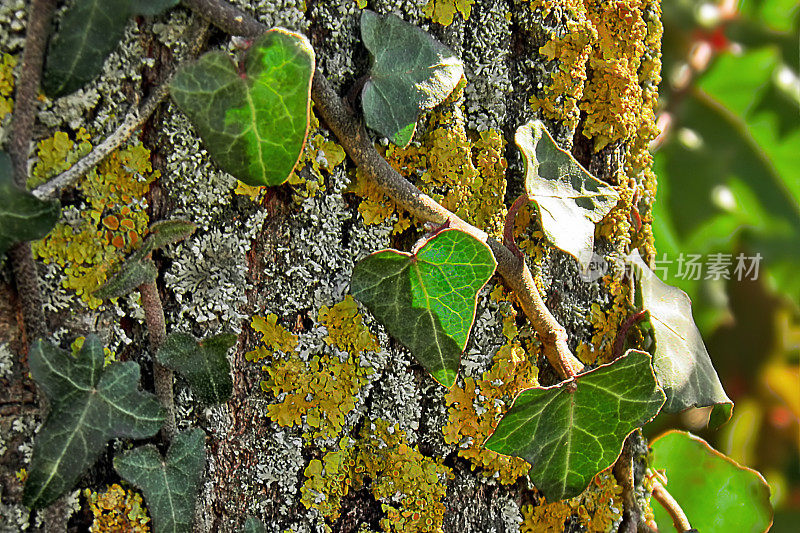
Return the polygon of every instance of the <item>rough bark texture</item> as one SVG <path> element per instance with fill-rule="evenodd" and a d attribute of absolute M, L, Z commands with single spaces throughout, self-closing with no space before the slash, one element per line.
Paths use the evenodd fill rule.
<path fill-rule="evenodd" d="M 156 177 L 142 201 L 150 221 L 182 217 L 199 225 L 194 236 L 157 254 L 167 332 L 186 331 L 201 337 L 227 330 L 241 335 L 230 356 L 235 391 L 229 403 L 205 410 L 179 378 L 174 385 L 178 431 L 195 424 L 208 432 L 207 473 L 196 516 L 197 531 L 238 531 L 248 515 L 261 518 L 269 531 L 377 531 L 421 514 L 421 528 L 398 527 L 398 531 L 425 531 L 425 516 L 448 532 L 593 531 L 619 527 L 623 502 L 643 496 L 637 459 L 647 448 L 635 438 L 626 457 L 634 483 L 623 497 L 610 472 L 601 476 L 582 497 L 567 503 L 545 503 L 513 463 L 480 453 L 476 437 L 444 440 L 443 431 L 453 434 L 453 417 L 461 413 L 477 428 L 511 404 L 515 377 L 496 370 L 508 350 L 519 350 L 531 379 L 547 386 L 556 380 L 522 314 L 499 290 L 496 277 L 480 294 L 475 328 L 463 358 L 458 387 L 478 382 L 470 407 L 458 404 L 361 308 L 356 316 L 333 306 L 345 300 L 353 264 L 370 253 L 389 246 L 407 250 L 426 229 L 414 224 L 392 232 L 403 216 L 379 196 L 356 186 L 356 171 L 350 159 L 334 166 L 335 140 L 323 123 L 313 134 L 292 184 L 263 191 L 235 191 L 238 183 L 212 163 L 187 118 L 166 102 L 143 127 L 139 139 L 149 151 Z M 465 61 L 467 84 L 463 92 L 420 121 L 413 153 L 387 149 L 387 158 L 419 186 L 450 199 L 457 188 L 488 196 L 480 213 L 464 213 L 489 233 L 501 238 L 505 210 L 522 191 L 521 159 L 512 141 L 516 128 L 534 118 L 545 119 L 559 142 L 600 178 L 618 187 L 623 199 L 597 231 L 596 253 L 611 264 L 635 246 L 650 254 L 649 209 L 655 186 L 645 149 L 650 138 L 660 43 L 659 2 L 627 0 L 623 2 L 475 0 L 467 19 L 458 11 L 449 25 L 433 23 L 423 0 L 369 0 L 368 7 L 382 14 L 393 12 L 436 35 Z M 188 10 L 178 8 L 159 18 L 133 20 L 101 77 L 76 94 L 40 105 L 36 140 L 86 125 L 96 146 L 120 124 L 128 107 L 154 91 L 154 81 L 190 53 L 181 36 L 192 20 Z M 567 331 L 571 349 L 590 366 L 611 358 L 616 330 L 630 313 L 628 283 L 616 266 L 604 278 L 582 281 L 575 260 L 539 240 L 535 221 L 516 235 L 550 309 Z M 20 308 L 5 264 L 0 292 L 0 415 L 0 531 L 35 528 L 37 523 L 19 503 L 21 484 L 13 474 L 29 462 L 33 431 L 41 420 L 35 408 L 35 388 L 26 377 L 5 371 L 23 352 Z M 134 295 L 94 307 L 63 285 L 70 264 L 38 261 L 52 340 L 67 348 L 76 336 L 97 332 L 119 360 L 141 361 L 144 388 L 153 388 L 142 307 Z M 369 68 L 369 56 L 360 41 L 356 1 L 238 0 L 234 2 L 268 26 L 282 26 L 308 34 L 317 54 L 317 65 L 344 97 Z M 353 380 L 345 403 L 322 410 L 319 424 L 295 413 L 290 425 L 274 413 L 285 398 L 270 387 L 299 385 L 306 378 L 317 401 L 333 393 L 313 386 Z M 27 3 L 12 1 L 0 8 L 0 52 L 19 56 L 24 29 L 10 21 L 23 20 Z M 275 348 L 252 356 L 253 351 L 276 340 L 253 330 L 250 317 L 272 315 L 283 329 L 297 336 L 297 349 Z M 116 444 L 78 485 L 99 492 L 118 479 L 109 462 Z M 75 225 L 88 202 L 78 190 L 64 193 L 65 218 Z M 481 174 L 495 168 L 495 189 L 465 182 L 469 167 Z M 233 50 L 229 36 L 213 29 L 208 48 Z M 93 517 L 85 510 L 73 515 L 69 528 L 83 531 Z M 449 181 L 425 182 L 422 171 L 440 165 Z M 438 482 L 423 486 L 413 466 L 438 472 Z M 288 359 L 305 369 L 285 379 L 278 373 Z M 492 386 L 503 387 L 504 394 L 485 405 Z M 315 478 L 309 464 L 322 460 L 326 471 Z M 378 345 L 362 342 L 359 320 Z M 634 227 L 630 210 L 638 210 L 645 226 Z M 472 205 L 469 192 L 452 209 Z M 315 359 L 328 363 L 320 371 L 310 370 Z M 443 520 L 432 509 L 433 503 L 444 505 Z M 344 312 L 344 326 L 329 317 Z M 438 8 L 457 2 L 435 0 Z"/>

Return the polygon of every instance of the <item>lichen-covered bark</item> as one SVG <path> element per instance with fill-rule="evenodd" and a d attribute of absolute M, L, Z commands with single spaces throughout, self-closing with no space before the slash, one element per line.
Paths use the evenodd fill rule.
<path fill-rule="evenodd" d="M 227 404 L 204 410 L 180 379 L 175 386 L 179 430 L 196 424 L 209 434 L 207 475 L 196 513 L 198 531 L 237 531 L 249 514 L 263 520 L 269 531 L 448 531 L 452 532 L 599 531 L 616 528 L 622 516 L 620 488 L 609 472 L 598 477 L 584 496 L 569 502 L 544 502 L 525 478 L 527 463 L 498 456 L 480 446 L 519 389 L 555 381 L 534 333 L 498 278 L 480 292 L 477 319 L 456 386 L 449 391 L 436 384 L 365 310 L 346 297 L 353 264 L 368 254 L 388 246 L 407 249 L 427 230 L 363 179 L 324 125 L 314 125 L 305 154 L 287 186 L 262 190 L 244 187 L 213 165 L 188 120 L 173 105 L 165 103 L 123 151 L 66 197 L 65 222 L 74 237 L 48 240 L 37 246 L 52 340 L 66 346 L 89 331 L 101 335 L 116 359 L 149 362 L 142 310 L 135 296 L 98 304 L 89 294 L 107 265 L 75 262 L 76 252 L 90 247 L 73 235 L 98 231 L 121 252 L 136 248 L 137 238 L 111 227 L 130 219 L 140 239 L 147 221 L 183 217 L 199 225 L 194 236 L 157 256 L 168 331 L 188 331 L 200 337 L 227 330 L 241 335 L 231 359 L 234 395 Z M 464 60 L 467 81 L 449 101 L 421 120 L 414 144 L 402 151 L 376 138 L 380 150 L 399 172 L 469 221 L 498 236 L 507 207 L 522 190 L 521 159 L 511 141 L 517 127 L 534 118 L 545 118 L 557 140 L 600 178 L 617 187 L 623 199 L 599 227 L 596 252 L 611 264 L 635 246 L 650 254 L 649 209 L 656 188 L 646 147 L 652 135 L 660 36 L 659 8 L 657 0 L 467 1 L 426 0 L 370 0 L 367 6 L 381 14 L 393 12 L 433 33 Z M 95 146 L 120 124 L 128 107 L 150 92 L 160 72 L 187 57 L 183 33 L 193 16 L 181 7 L 160 18 L 131 21 L 122 43 L 106 63 L 103 76 L 74 95 L 40 104 L 36 138 L 50 141 L 32 148 L 31 155 L 45 179 L 79 157 L 83 141 Z M 526 254 L 548 305 L 569 334 L 571 348 L 589 366 L 610 360 L 616 330 L 629 312 L 629 287 L 618 268 L 593 281 L 581 280 L 575 260 L 545 244 L 527 207 L 517 221 L 517 243 Z M 32 383 L 20 372 L 10 373 L 11 360 L 24 361 L 25 339 L 18 337 L 18 307 L 5 270 L 0 293 L 0 374 L 5 395 L 0 426 L 0 530 L 36 527 L 19 503 L 20 483 L 14 474 L 29 462 L 33 430 L 40 421 Z M 369 67 L 369 56 L 360 42 L 356 1 L 235 0 L 263 23 L 305 32 L 316 49 L 318 66 L 344 97 Z M 0 7 L 0 52 L 19 57 L 27 3 L 17 0 Z M 79 484 L 97 495 L 115 480 L 108 454 Z M 110 183 L 129 187 L 133 200 L 97 206 L 91 192 Z M 229 36 L 214 31 L 208 47 L 234 52 Z M 85 527 L 92 519 L 85 513 L 72 516 L 71 527 Z M 98 209 L 102 217 L 85 221 L 80 213 Z M 152 387 L 152 375 L 145 375 L 143 386 Z M 71 146 L 54 132 L 67 132 Z M 131 147 L 141 141 L 148 155 Z"/>

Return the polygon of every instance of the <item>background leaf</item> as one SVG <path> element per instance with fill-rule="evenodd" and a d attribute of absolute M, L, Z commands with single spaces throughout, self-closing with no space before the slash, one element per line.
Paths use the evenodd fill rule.
<path fill-rule="evenodd" d="M 243 529 L 243 533 L 266 533 L 266 529 L 263 523 L 259 520 L 253 517 L 248 517 L 244 525 Z"/>
<path fill-rule="evenodd" d="M 47 201 L 38 199 L 32 194 L 14 185 L 12 164 L 8 155 L 4 152 L 0 152 L 0 257 L 15 243 L 39 239 L 45 236 L 54 226 L 60 216 L 60 203 L 56 200 Z"/>
<path fill-rule="evenodd" d="M 755 533 L 767 531 L 772 523 L 772 507 L 770 503 L 770 491 L 766 482 L 758 472 L 740 465 L 712 448 L 702 439 L 683 431 L 671 431 L 651 441 L 652 452 L 650 462 L 652 469 L 664 470 L 668 481 L 666 488 L 677 501 L 686 514 L 693 528 L 704 533 L 726 533 L 732 531 Z M 658 503 L 651 503 L 660 530 L 672 529 L 672 519 Z"/>
<path fill-rule="evenodd" d="M 388 332 L 403 344 L 437 381 L 448 387 L 454 383 L 461 354 L 465 347 L 474 318 L 477 294 L 494 272 L 496 265 L 493 255 L 486 245 L 468 234 L 454 229 L 447 229 L 430 238 L 413 254 L 390 250 L 377 252 L 360 261 L 354 268 L 351 281 L 351 291 L 354 297 L 363 303 L 386 328 Z"/>
<path fill-rule="evenodd" d="M 196 62 L 180 68 L 171 84 L 172 97 L 181 109 L 193 122 L 212 156 L 220 167 L 250 186 L 276 186 L 286 181 L 300 157 L 308 131 L 310 114 L 310 91 L 315 62 L 313 48 L 305 37 L 282 29 L 273 29 L 257 39 L 247 52 L 241 74 L 228 55 L 222 52 L 207 52 Z"/>
<path fill-rule="evenodd" d="M 363 10 L 361 16 L 361 32 L 363 41 L 373 58 L 369 79 L 362 90 L 362 103 L 366 124 L 401 147 L 407 146 L 413 135 L 417 120 L 423 111 L 431 109 L 443 101 L 453 91 L 463 75 L 463 64 L 450 50 L 427 33 L 394 15 L 389 15 L 384 18 L 369 10 Z"/>
<path fill-rule="evenodd" d="M 237 341 L 237 336 L 232 334 L 222 334 L 210 337 L 199 342 L 191 335 L 183 333 L 174 333 L 169 335 L 157 354 L 157 360 L 163 365 L 176 371 L 186 378 L 192 390 L 202 402 L 208 405 L 221 403 L 227 401 L 232 392 L 232 381 L 230 373 L 230 367 L 226 354 Z"/>
<path fill-rule="evenodd" d="M 660 281 L 635 251 L 630 257 L 636 271 L 637 303 L 641 300 L 641 307 L 649 312 L 649 321 L 654 330 L 655 344 L 653 351 L 653 366 L 659 383 L 668 397 L 663 410 L 669 413 L 679 412 L 691 407 L 715 406 L 710 425 L 717 426 L 729 419 L 733 404 L 723 389 L 701 336 L 692 318 L 691 302 L 684 292 Z"/>
<path fill-rule="evenodd" d="M 97 298 L 103 299 L 116 298 L 123 296 L 135 290 L 142 284 L 147 283 L 154 282 L 158 275 L 158 270 L 155 264 L 149 259 L 140 259 L 132 257 L 123 263 L 120 269 L 92 294 Z"/>
<path fill-rule="evenodd" d="M 114 459 L 114 467 L 120 475 L 143 492 L 148 509 L 152 517 L 154 533 L 173 533 L 190 532 L 194 515 L 195 501 L 205 466 L 204 432 L 197 428 L 178 434 L 174 439 L 164 459 L 154 445 L 149 445 L 138 447 Z"/>
<path fill-rule="evenodd" d="M 569 381 L 547 388 L 537 387 L 521 391 L 484 446 L 494 452 L 523 458 L 531 464 L 529 477 L 549 501 L 571 498 L 583 492 L 595 475 L 612 464 L 620 454 L 625 438 L 633 431 L 653 418 L 664 403 L 665 397 L 653 374 L 650 354 L 636 350 L 629 350 L 625 355 L 615 361 L 575 377 L 574 382 Z"/>
<path fill-rule="evenodd" d="M 104 354 L 102 345 L 95 335 L 88 335 L 76 357 L 45 342 L 37 341 L 32 345 L 29 360 L 31 375 L 50 400 L 51 410 L 35 440 L 29 475 L 24 488 L 23 503 L 32 508 L 44 508 L 72 487 L 79 478 L 95 461 L 108 441 L 114 438 L 147 438 L 157 433 L 164 420 L 164 412 L 155 396 L 138 390 L 139 368 L 135 362 L 113 363 L 104 369 Z"/>
<path fill-rule="evenodd" d="M 101 73 L 105 60 L 117 45 L 123 34 L 129 18 L 134 14 L 155 15 L 178 4 L 178 0 L 75 0 L 71 7 L 67 9 L 57 32 L 51 41 L 47 53 L 42 85 L 46 94 L 52 98 L 66 95 L 76 91 Z"/>
<path fill-rule="evenodd" d="M 520 127 L 516 132 L 515 141 L 523 156 L 525 163 L 525 189 L 529 199 L 537 204 L 544 233 L 553 245 L 575 257 L 584 269 L 588 268 L 593 253 L 595 225 L 618 203 L 619 196 L 613 188 L 597 179 L 579 164 L 571 154 L 559 148 L 541 121 L 534 121 Z"/>

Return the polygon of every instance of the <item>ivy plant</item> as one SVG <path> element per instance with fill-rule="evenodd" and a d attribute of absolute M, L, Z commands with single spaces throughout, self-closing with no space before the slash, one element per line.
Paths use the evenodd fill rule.
<path fill-rule="evenodd" d="M 306 36 L 275 27 L 254 40 L 239 64 L 219 50 L 181 67 L 169 86 L 174 103 L 188 116 L 217 164 L 248 186 L 278 186 L 287 180 L 301 156 L 310 125 L 312 82 L 321 95 L 319 110 L 357 165 L 384 178 L 376 181 L 392 199 L 441 226 L 417 242 L 410 252 L 383 249 L 363 259 L 353 269 L 350 290 L 392 337 L 398 340 L 439 384 L 451 388 L 457 381 L 461 353 L 466 349 L 475 318 L 478 294 L 496 271 L 503 275 L 538 328 L 546 352 L 568 351 L 560 328 L 545 307 L 523 257 L 453 215 L 394 174 L 365 135 L 328 108 L 342 103 L 325 99 L 325 79 L 315 79 L 315 54 Z M 205 467 L 204 431 L 196 428 L 180 433 L 165 430 L 172 415 L 172 369 L 184 376 L 199 399 L 207 405 L 225 402 L 233 390 L 227 353 L 236 342 L 235 335 L 221 334 L 200 341 L 186 333 L 167 333 L 152 252 L 190 236 L 196 227 L 188 221 L 174 220 L 154 224 L 144 242 L 96 294 L 111 299 L 139 288 L 150 340 L 156 396 L 138 389 L 140 366 L 132 361 L 104 366 L 103 348 L 96 336 L 88 336 L 76 358 L 41 339 L 33 344 L 29 361 L 31 374 L 53 405 L 37 437 L 23 500 L 32 509 L 47 506 L 74 485 L 111 439 L 150 439 L 161 429 L 166 456 L 151 442 L 114 457 L 116 472 L 143 491 L 157 531 L 190 531 L 196 496 Z M 529 461 L 531 481 L 549 501 L 570 498 L 583 492 L 594 476 L 617 461 L 627 437 L 663 411 L 678 412 L 693 406 L 714 406 L 713 423 L 726 421 L 733 405 L 722 388 L 692 317 L 688 299 L 682 292 L 659 281 L 636 254 L 636 304 L 645 312 L 653 343 L 633 349 L 611 362 L 576 374 L 563 364 L 556 385 L 521 390 L 484 445 L 487 449 Z M 361 36 L 373 60 L 360 97 L 365 124 L 401 147 L 411 143 L 421 114 L 446 100 L 463 78 L 463 65 L 454 53 L 427 33 L 392 15 L 385 18 L 365 9 L 361 16 Z M 597 179 L 556 143 L 541 121 L 520 126 L 515 138 L 524 160 L 524 199 L 535 202 L 547 240 L 585 265 L 594 248 L 595 226 L 621 199 L 612 186 Z M 153 15 L 178 3 L 174 0 L 128 1 L 76 0 L 65 14 L 48 54 L 44 88 L 52 96 L 71 92 L 96 75 L 132 13 Z M 692 437 L 669 435 L 654 443 L 653 468 L 667 470 L 667 476 L 688 477 L 677 457 L 709 462 L 713 483 L 729 484 L 737 499 L 749 491 L 759 498 L 752 522 L 762 524 L 767 516 L 763 486 L 708 451 Z M 44 202 L 12 186 L 9 159 L 0 153 L 0 252 L 13 242 L 40 237 L 58 219 L 58 202 Z M 708 497 L 708 486 L 695 482 L 673 485 L 687 504 L 696 493 Z M 245 529 L 260 531 L 264 525 L 251 518 Z M 244 25 L 245 14 L 238 14 L 232 22 Z"/>

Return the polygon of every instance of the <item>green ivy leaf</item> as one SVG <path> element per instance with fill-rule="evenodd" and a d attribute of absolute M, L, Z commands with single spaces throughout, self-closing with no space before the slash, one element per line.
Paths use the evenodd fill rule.
<path fill-rule="evenodd" d="M 199 342 L 191 335 L 183 333 L 174 333 L 169 335 L 157 353 L 157 360 L 163 365 L 176 371 L 186 378 L 192 390 L 204 404 L 210 405 L 225 402 L 230 396 L 232 392 L 232 381 L 230 373 L 230 367 L 226 354 L 237 341 L 237 336 L 232 334 L 222 334 L 210 337 Z"/>
<path fill-rule="evenodd" d="M 60 203 L 56 200 L 48 201 L 40 200 L 30 193 L 14 185 L 12 164 L 8 155 L 4 152 L 0 152 L 0 257 L 15 243 L 40 239 L 44 237 L 53 227 L 60 217 Z"/>
<path fill-rule="evenodd" d="M 623 357 L 552 387 L 527 389 L 521 392 L 485 444 L 486 448 L 502 454 L 521 457 L 531 464 L 529 477 L 550 502 L 573 497 L 583 492 L 595 475 L 612 464 L 620 454 L 625 437 L 652 419 L 664 403 L 665 397 L 652 371 L 650 354 L 636 350 L 629 350 Z"/>
<path fill-rule="evenodd" d="M 455 88 L 463 76 L 463 64 L 450 50 L 427 33 L 394 15 L 383 18 L 371 11 L 363 10 L 361 16 L 361 32 L 363 41 L 373 58 L 369 78 L 362 91 L 362 106 L 367 126 L 387 137 L 398 146 L 404 147 L 411 141 L 419 115 L 444 101 Z"/>
<path fill-rule="evenodd" d="M 266 529 L 263 523 L 259 520 L 253 517 L 248 517 L 244 525 L 243 529 L 243 533 L 266 533 Z"/>
<path fill-rule="evenodd" d="M 311 81 L 315 66 L 314 52 L 306 37 L 278 28 L 267 32 L 255 41 L 248 51 L 240 72 L 226 52 L 208 52 L 196 62 L 180 68 L 171 84 L 172 97 L 181 109 L 193 122 L 212 156 L 221 168 L 245 183 L 254 186 L 276 186 L 286 181 L 301 155 L 309 127 Z"/>
<path fill-rule="evenodd" d="M 355 266 L 351 281 L 351 291 L 354 297 L 363 303 L 386 328 L 388 332 L 402 343 L 439 383 L 449 387 L 454 383 L 461 354 L 465 347 L 474 320 L 477 294 L 494 272 L 496 263 L 488 246 L 466 233 L 453 229 L 447 229 L 423 241 L 416 251 L 410 254 L 393 250 L 384 250 L 368 256 Z"/>
<path fill-rule="evenodd" d="M 77 90 L 100 74 L 105 60 L 117 45 L 124 32 L 128 19 L 135 14 L 154 15 L 176 5 L 178 0 L 76 0 L 66 12 L 62 20 L 58 31 L 51 41 L 47 54 L 42 85 L 46 94 L 53 98 L 69 94 Z"/>
<path fill-rule="evenodd" d="M 528 198 L 538 205 L 543 230 L 549 242 L 578 259 L 582 269 L 587 269 L 593 253 L 595 225 L 618 203 L 619 195 L 613 188 L 597 179 L 578 163 L 570 153 L 560 149 L 541 121 L 533 121 L 517 129 L 515 141 L 523 156 L 525 164 L 525 188 Z"/>
<path fill-rule="evenodd" d="M 733 403 L 727 396 L 719 380 L 701 336 L 692 318 L 691 301 L 682 290 L 662 283 L 636 252 L 629 256 L 636 271 L 637 301 L 649 313 L 649 321 L 654 330 L 655 344 L 653 351 L 653 366 L 660 385 L 668 396 L 663 410 L 668 413 L 676 413 L 691 407 L 715 406 L 709 423 L 713 428 L 729 420 L 732 411 Z"/>
<path fill-rule="evenodd" d="M 141 490 L 153 520 L 154 533 L 173 533 L 190 532 L 194 515 L 195 499 L 198 492 L 205 465 L 204 431 L 197 428 L 178 434 L 174 439 L 164 459 L 154 445 L 140 446 L 114 459 L 114 467 L 123 478 Z"/>
<path fill-rule="evenodd" d="M 94 296 L 101 299 L 117 298 L 125 295 L 137 289 L 140 285 L 155 281 L 158 275 L 158 270 L 154 263 L 149 259 L 136 259 L 132 257 L 123 263 L 119 270 L 112 276 L 100 287 L 93 294 Z"/>
<path fill-rule="evenodd" d="M 77 357 L 42 341 L 35 341 L 30 350 L 30 373 L 51 401 L 51 410 L 36 437 L 29 475 L 24 488 L 23 503 L 32 508 L 44 508 L 72 487 L 82 474 L 92 465 L 103 450 L 107 442 L 114 438 L 147 438 L 157 433 L 164 420 L 164 412 L 155 396 L 138 390 L 139 368 L 135 362 L 113 363 L 104 369 L 104 354 L 102 345 L 95 335 L 88 335 Z"/>
<path fill-rule="evenodd" d="M 653 469 L 664 470 L 668 481 L 666 488 L 682 508 L 693 528 L 704 533 L 726 533 L 731 531 L 754 532 L 767 532 L 772 523 L 773 511 L 770 501 L 770 492 L 768 484 L 758 472 L 742 466 L 709 446 L 705 441 L 687 432 L 672 430 L 651 442 L 650 464 Z M 652 507 L 660 529 L 666 530 L 672 527 L 672 520 L 664 509 L 657 503 L 653 502 Z"/>
<path fill-rule="evenodd" d="M 152 224 L 149 229 L 149 234 L 146 241 L 150 241 L 148 254 L 153 250 L 162 248 L 168 245 L 177 243 L 187 238 L 195 232 L 197 228 L 195 224 L 189 221 L 180 219 L 159 221 Z"/>

